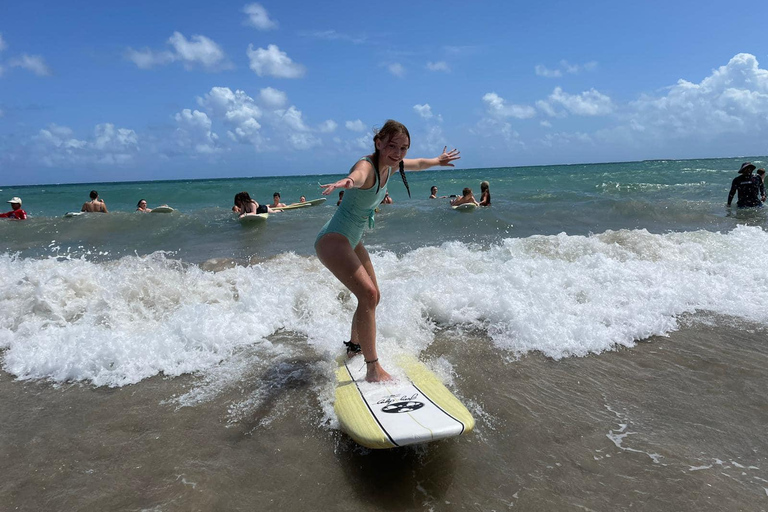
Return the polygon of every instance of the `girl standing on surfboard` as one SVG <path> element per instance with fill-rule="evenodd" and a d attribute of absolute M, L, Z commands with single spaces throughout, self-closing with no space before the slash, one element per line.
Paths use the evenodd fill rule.
<path fill-rule="evenodd" d="M 366 381 L 373 382 L 392 379 L 379 363 L 376 346 L 376 330 L 375 309 L 380 299 L 380 291 L 369 255 L 361 241 L 365 227 L 374 228 L 374 210 L 379 205 L 387 191 L 388 182 L 395 169 L 399 170 L 406 187 L 405 170 L 422 170 L 436 166 L 454 166 L 451 162 L 460 158 L 458 149 L 446 152 L 447 145 L 440 156 L 433 158 L 405 159 L 411 140 L 407 128 L 398 122 L 389 119 L 373 137 L 375 152 L 357 161 L 347 177 L 333 183 L 322 185 L 324 195 L 328 195 L 337 189 L 345 189 L 344 199 L 333 216 L 320 231 L 314 244 L 319 260 L 357 297 L 358 305 L 353 316 L 350 341 L 346 343 L 348 356 L 352 357 L 362 351 L 367 368 Z"/>

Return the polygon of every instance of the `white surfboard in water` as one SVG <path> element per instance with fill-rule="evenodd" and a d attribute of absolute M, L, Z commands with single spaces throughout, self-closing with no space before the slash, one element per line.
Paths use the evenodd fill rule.
<path fill-rule="evenodd" d="M 342 429 L 359 444 L 369 448 L 384 449 L 433 441 L 462 435 L 472 431 L 474 427 L 474 420 L 466 408 L 439 380 L 436 375 L 416 359 L 408 356 L 401 356 L 396 364 L 403 369 L 407 377 L 384 383 L 368 383 L 364 381 L 366 372 L 364 360 L 360 355 L 349 360 L 346 355 L 339 359 L 339 365 L 336 371 L 337 382 L 334 408 Z"/>

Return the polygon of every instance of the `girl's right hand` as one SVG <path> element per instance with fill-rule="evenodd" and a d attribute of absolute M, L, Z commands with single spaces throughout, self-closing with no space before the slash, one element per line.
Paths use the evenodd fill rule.
<path fill-rule="evenodd" d="M 349 177 L 340 180 L 334 183 L 330 184 L 323 184 L 319 185 L 324 189 L 321 195 L 329 195 L 333 190 L 341 188 L 349 189 L 354 187 L 354 180 Z"/>

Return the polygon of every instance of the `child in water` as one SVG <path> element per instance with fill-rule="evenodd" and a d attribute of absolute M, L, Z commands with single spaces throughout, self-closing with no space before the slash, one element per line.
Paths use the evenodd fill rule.
<path fill-rule="evenodd" d="M 479 204 L 474 197 L 472 190 L 469 188 L 464 188 L 462 197 L 459 197 L 452 200 L 451 203 L 452 206 L 458 206 L 464 204 L 473 204 L 479 207 Z"/>
<path fill-rule="evenodd" d="M 389 120 L 373 136 L 375 151 L 357 161 L 350 171 L 348 176 L 336 182 L 322 185 L 324 195 L 328 195 L 337 189 L 345 189 L 346 193 L 334 215 L 319 232 L 315 242 L 315 247 L 318 258 L 344 286 L 354 294 L 357 300 L 357 306 L 352 321 L 350 342 L 345 342 L 349 358 L 362 352 L 366 366 L 366 380 L 370 382 L 390 380 L 391 376 L 385 371 L 379 362 L 376 344 L 376 308 L 380 300 L 380 290 L 370 257 L 361 240 L 366 226 L 373 228 L 375 208 L 385 196 L 391 175 L 399 169 L 405 184 L 405 170 L 421 170 L 436 166 L 453 166 L 452 162 L 460 158 L 458 150 L 446 152 L 447 146 L 437 158 L 404 159 L 412 141 L 407 128 L 399 122 Z"/>
<path fill-rule="evenodd" d="M 491 196 L 489 190 L 489 181 L 483 181 L 480 186 L 481 190 L 481 199 L 479 203 L 480 206 L 491 206 Z"/>
<path fill-rule="evenodd" d="M 271 208 L 285 207 L 286 205 L 279 200 L 281 200 L 281 196 L 279 192 L 275 192 L 273 195 L 273 204 L 269 205 L 270 209 Z"/>

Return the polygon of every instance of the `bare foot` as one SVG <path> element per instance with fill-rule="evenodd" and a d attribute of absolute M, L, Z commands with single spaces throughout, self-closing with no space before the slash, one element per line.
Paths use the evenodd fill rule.
<path fill-rule="evenodd" d="M 388 381 L 393 380 L 392 376 L 385 371 L 378 362 L 368 365 L 367 372 L 365 380 L 368 382 L 375 382 Z"/>

